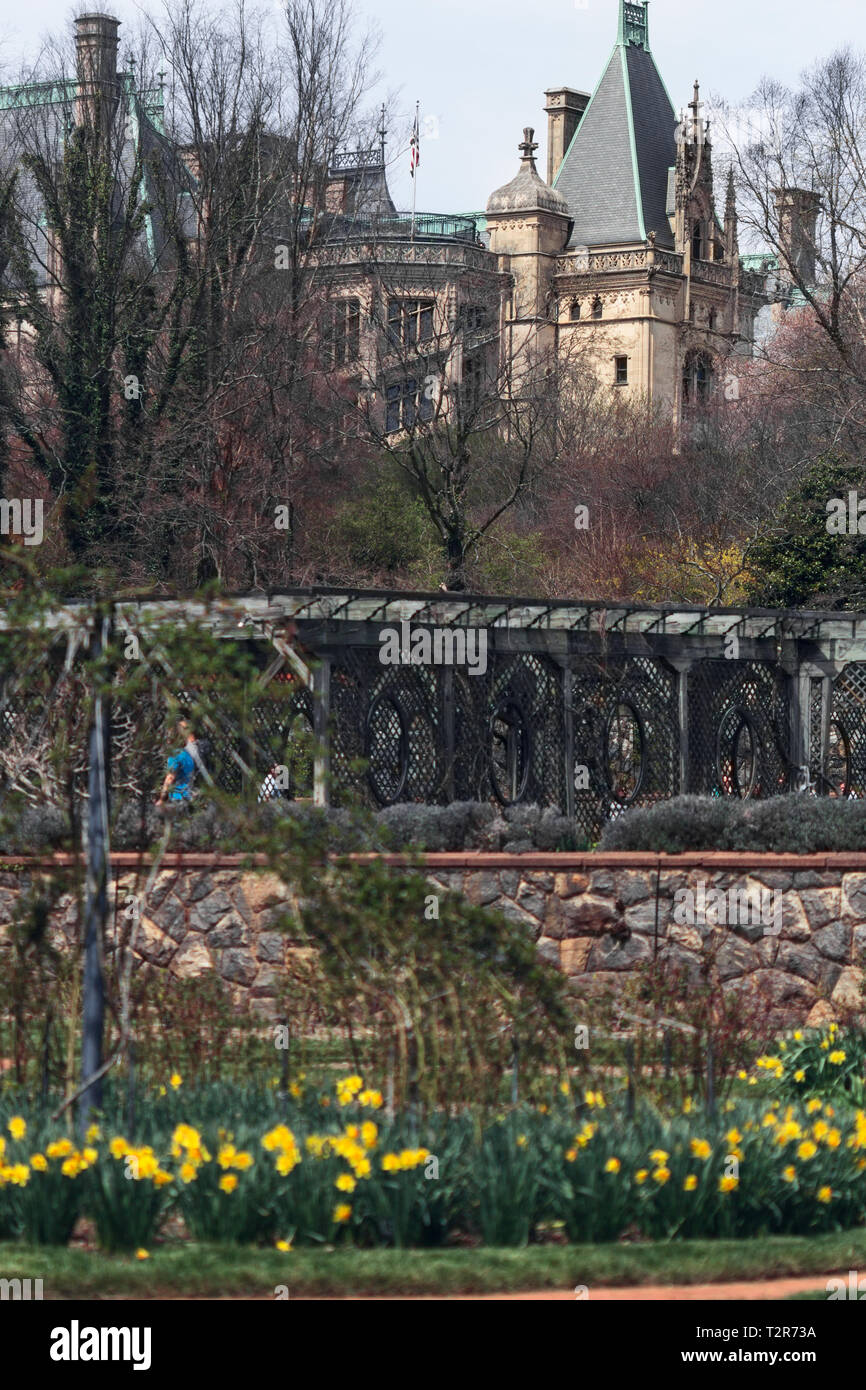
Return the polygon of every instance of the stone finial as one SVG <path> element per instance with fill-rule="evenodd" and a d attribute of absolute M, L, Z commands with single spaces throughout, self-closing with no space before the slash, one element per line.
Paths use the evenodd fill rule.
<path fill-rule="evenodd" d="M 524 138 L 518 147 L 524 161 L 530 161 L 534 162 L 534 152 L 538 147 L 538 143 L 533 141 L 534 132 L 534 128 L 529 127 L 525 127 L 523 131 Z"/>

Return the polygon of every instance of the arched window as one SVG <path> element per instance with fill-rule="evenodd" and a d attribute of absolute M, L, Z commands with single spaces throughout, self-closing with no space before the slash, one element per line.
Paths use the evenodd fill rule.
<path fill-rule="evenodd" d="M 703 230 L 701 221 L 699 219 L 694 223 L 692 237 L 692 259 L 702 259 L 703 245 Z"/>
<path fill-rule="evenodd" d="M 716 321 L 717 317 L 715 308 L 710 308 L 708 312 L 708 327 L 710 331 L 714 331 L 716 327 Z"/>
<path fill-rule="evenodd" d="M 603 314 L 602 303 L 601 299 L 597 296 L 593 301 L 592 308 L 592 315 L 593 319 L 601 319 Z"/>
<path fill-rule="evenodd" d="M 683 404 L 699 404 L 707 401 L 712 394 L 714 383 L 714 373 L 711 359 L 706 353 L 692 352 L 686 356 L 683 369 L 682 392 Z"/>
<path fill-rule="evenodd" d="M 570 305 L 569 316 L 571 321 L 578 321 L 581 316 L 581 307 L 579 301 L 573 300 Z"/>

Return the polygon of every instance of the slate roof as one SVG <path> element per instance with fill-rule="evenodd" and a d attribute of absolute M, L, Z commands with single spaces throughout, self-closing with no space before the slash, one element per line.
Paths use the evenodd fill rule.
<path fill-rule="evenodd" d="M 646 28 L 637 39 L 621 21 L 620 36 L 555 179 L 554 187 L 566 197 L 574 222 L 569 247 L 640 242 L 654 229 L 658 245 L 672 247 L 674 240 L 667 214 L 669 172 L 676 162 L 676 115 L 646 40 Z"/>
<path fill-rule="evenodd" d="M 171 190 L 177 201 L 173 211 L 189 239 L 196 234 L 197 220 L 192 197 L 194 179 L 162 131 L 162 94 L 155 91 L 138 92 L 129 73 L 119 73 L 118 86 L 126 120 L 124 137 L 118 158 L 125 177 L 123 186 L 135 170 L 136 150 L 141 150 L 143 161 L 141 196 L 147 208 L 142 237 L 143 246 L 153 265 L 170 249 L 170 236 L 159 191 Z M 28 123 L 34 124 L 29 133 L 43 151 L 55 150 L 59 158 L 74 116 L 77 87 L 75 80 L 52 83 L 37 83 L 0 88 L 0 160 L 15 162 L 21 141 L 28 139 Z M 31 179 L 22 173 L 30 198 L 33 225 L 27 230 L 33 249 L 32 267 L 38 287 L 43 288 L 49 283 L 46 271 L 47 247 L 43 213 Z M 122 216 L 123 188 L 117 188 L 118 216 Z M 155 178 L 154 164 L 160 166 L 160 179 Z"/>

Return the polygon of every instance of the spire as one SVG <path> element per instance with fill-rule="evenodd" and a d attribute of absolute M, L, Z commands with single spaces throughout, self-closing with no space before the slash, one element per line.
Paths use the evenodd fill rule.
<path fill-rule="evenodd" d="M 564 194 L 575 221 L 570 247 L 645 243 L 647 230 L 656 230 L 659 247 L 674 246 L 667 205 L 669 172 L 677 161 L 676 116 L 648 43 L 647 4 L 619 0 L 619 30 L 615 47 L 556 174 L 556 188 Z"/>
<path fill-rule="evenodd" d="M 386 137 L 387 133 L 386 120 L 386 108 L 384 102 L 381 107 L 381 122 L 379 130 L 381 162 L 384 169 L 385 163 Z"/>
<path fill-rule="evenodd" d="M 731 166 L 728 171 L 724 226 L 725 235 L 726 257 L 732 263 L 736 261 L 738 252 L 738 220 L 736 206 L 735 185 L 733 167 Z"/>

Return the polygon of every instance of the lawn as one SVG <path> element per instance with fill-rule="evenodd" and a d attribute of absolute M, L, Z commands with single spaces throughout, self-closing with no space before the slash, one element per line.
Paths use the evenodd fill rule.
<path fill-rule="evenodd" d="M 496 1293 L 587 1286 L 635 1287 L 644 1284 L 690 1284 L 830 1274 L 866 1265 L 866 1229 L 811 1237 L 782 1236 L 736 1240 L 703 1240 L 647 1243 L 432 1250 L 357 1250 L 347 1247 L 280 1251 L 182 1241 L 154 1247 L 147 1260 L 80 1249 L 0 1243 L 0 1277 L 42 1279 L 45 1298 L 256 1296 L 271 1299 L 282 1285 L 292 1298 L 307 1295 Z"/>

